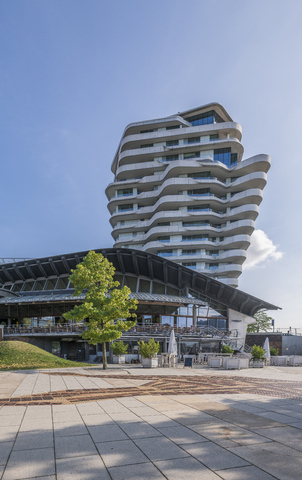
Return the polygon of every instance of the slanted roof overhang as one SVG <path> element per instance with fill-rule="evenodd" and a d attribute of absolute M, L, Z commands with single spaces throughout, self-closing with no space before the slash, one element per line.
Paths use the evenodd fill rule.
<path fill-rule="evenodd" d="M 192 270 L 162 257 L 139 250 L 127 249 L 109 248 L 105 249 L 94 249 L 98 253 L 102 253 L 114 266 L 117 274 L 128 275 L 146 278 L 167 284 L 185 293 L 181 296 L 186 297 L 188 289 L 196 293 L 196 297 L 201 296 L 201 300 L 217 302 L 226 307 L 247 315 L 252 316 L 260 309 L 277 310 L 279 307 L 227 285 L 204 274 Z M 0 289 L 11 283 L 20 282 L 21 277 L 26 281 L 63 276 L 69 276 L 72 269 L 75 269 L 77 264 L 81 262 L 88 253 L 88 251 L 67 254 L 29 260 L 10 264 L 0 265 Z M 41 291 L 41 295 L 46 293 Z"/>
<path fill-rule="evenodd" d="M 29 296 L 29 295 L 21 297 L 10 297 L 0 298 L 0 305 L 15 305 L 52 303 L 65 303 L 69 302 L 76 303 L 81 303 L 85 298 L 85 293 L 78 295 L 74 295 L 71 293 L 67 294 L 39 295 Z M 148 304 L 152 303 L 157 304 L 171 304 L 177 306 L 191 305 L 206 306 L 204 301 L 193 298 L 184 297 L 168 295 L 136 293 L 131 293 L 130 298 L 137 299 L 140 304 Z"/>

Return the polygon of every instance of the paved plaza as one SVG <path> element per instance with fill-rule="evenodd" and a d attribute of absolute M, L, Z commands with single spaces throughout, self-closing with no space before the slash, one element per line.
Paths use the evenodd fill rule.
<path fill-rule="evenodd" d="M 302 478 L 302 367 L 272 367 L 235 371 L 212 370 L 206 367 L 190 369 L 146 369 L 130 366 L 111 366 L 105 373 L 100 367 L 22 372 L 0 372 L 0 480 L 34 479 L 39 480 L 138 480 L 142 479 L 205 480 L 267 480 L 271 479 L 298 480 Z"/>

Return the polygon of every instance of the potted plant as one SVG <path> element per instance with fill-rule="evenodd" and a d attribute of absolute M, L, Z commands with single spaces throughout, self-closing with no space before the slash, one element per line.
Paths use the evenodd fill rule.
<path fill-rule="evenodd" d="M 128 347 L 128 345 L 125 345 L 122 340 L 117 342 L 113 342 L 111 345 L 111 348 L 113 352 L 113 363 L 125 363 L 126 359 L 125 355 L 126 355 Z"/>
<path fill-rule="evenodd" d="M 273 356 L 278 356 L 279 354 L 278 348 L 276 348 L 270 347 L 270 354 L 271 358 Z"/>
<path fill-rule="evenodd" d="M 266 351 L 260 346 L 254 345 L 251 350 L 251 352 L 253 363 L 253 367 L 260 367 L 260 368 L 264 367 L 265 355 Z"/>
<path fill-rule="evenodd" d="M 147 368 L 151 368 L 158 367 L 158 357 L 156 356 L 160 348 L 160 346 L 159 342 L 155 342 L 154 338 L 150 338 L 149 342 L 139 341 L 138 344 L 139 348 L 139 352 L 142 358 L 142 361 L 143 367 Z"/>
<path fill-rule="evenodd" d="M 224 345 L 223 345 L 221 349 L 221 353 L 226 354 L 232 354 L 234 353 L 234 349 L 230 346 L 226 344 Z"/>

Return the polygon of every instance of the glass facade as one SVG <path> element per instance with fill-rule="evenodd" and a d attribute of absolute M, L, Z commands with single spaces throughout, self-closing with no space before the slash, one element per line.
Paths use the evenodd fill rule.
<path fill-rule="evenodd" d="M 199 179 L 200 178 L 210 178 L 210 171 L 208 171 L 204 172 L 190 173 L 186 176 L 189 178 Z"/>
<path fill-rule="evenodd" d="M 193 126 L 210 124 L 217 123 L 223 123 L 224 121 L 214 110 L 201 114 L 189 117 L 185 119 L 190 122 Z"/>
<path fill-rule="evenodd" d="M 203 210 L 208 211 L 210 210 L 210 206 L 209 204 L 206 204 L 202 205 L 192 205 L 187 207 L 187 211 L 199 211 Z"/>
<path fill-rule="evenodd" d="M 190 196 L 206 196 L 210 195 L 210 188 L 204 188 L 202 189 L 188 190 L 187 193 Z"/>
<path fill-rule="evenodd" d="M 229 167 L 233 166 L 237 164 L 237 153 L 233 154 L 231 152 L 231 148 L 223 148 L 219 149 L 214 149 L 214 161 L 218 161 L 224 164 Z"/>

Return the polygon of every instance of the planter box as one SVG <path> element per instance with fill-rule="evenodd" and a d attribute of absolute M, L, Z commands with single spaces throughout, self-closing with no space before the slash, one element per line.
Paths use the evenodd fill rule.
<path fill-rule="evenodd" d="M 239 358 L 235 358 L 231 357 L 233 358 L 227 358 L 225 362 L 225 367 L 227 370 L 231 368 L 238 369 L 240 370 L 240 360 Z"/>
<path fill-rule="evenodd" d="M 125 355 L 121 355 L 117 356 L 113 355 L 113 363 L 116 364 L 124 364 L 126 360 L 126 356 Z"/>
<path fill-rule="evenodd" d="M 264 360 L 253 360 L 253 367 L 258 368 L 263 368 L 264 366 Z"/>
<path fill-rule="evenodd" d="M 154 368 L 158 367 L 158 357 L 154 357 L 152 358 L 142 358 L 142 363 L 144 368 Z"/>

